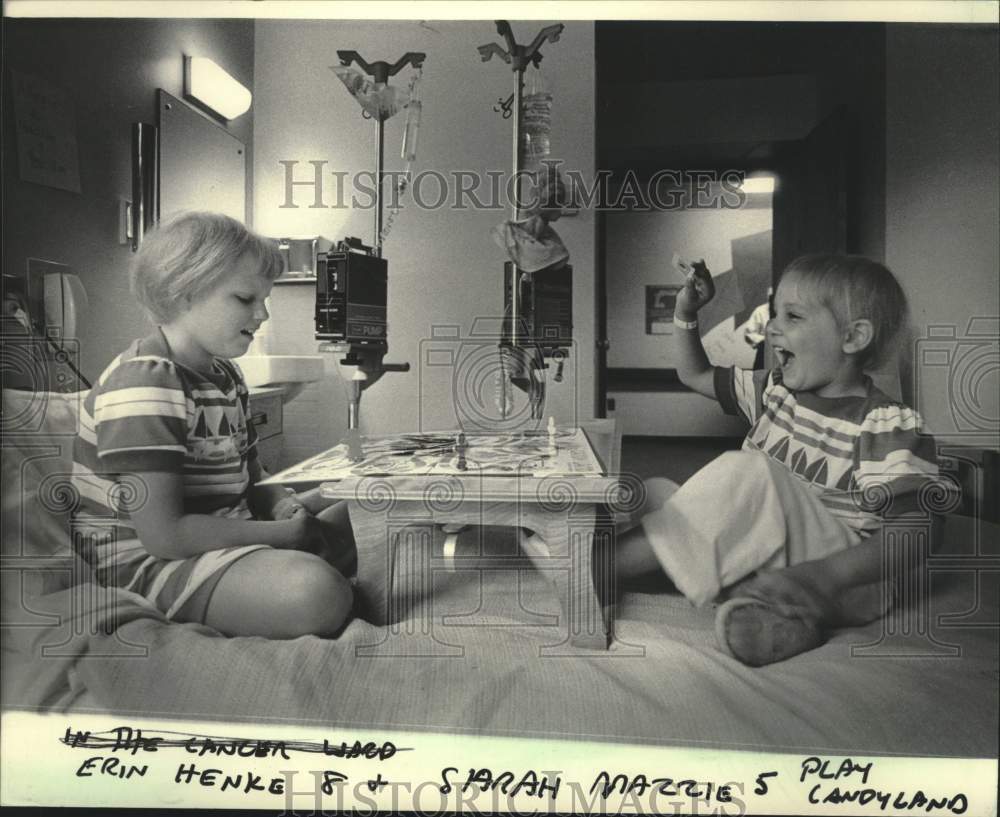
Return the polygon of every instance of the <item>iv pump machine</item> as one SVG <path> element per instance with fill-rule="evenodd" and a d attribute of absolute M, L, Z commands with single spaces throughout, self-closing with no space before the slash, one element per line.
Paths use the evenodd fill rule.
<path fill-rule="evenodd" d="M 318 253 L 316 275 L 315 336 L 319 340 L 356 346 L 387 345 L 387 260 L 378 256 L 357 238 L 346 238 L 329 251 Z"/>

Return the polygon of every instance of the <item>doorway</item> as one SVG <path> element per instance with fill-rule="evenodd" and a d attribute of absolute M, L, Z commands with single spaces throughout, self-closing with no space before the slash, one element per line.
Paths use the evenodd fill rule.
<path fill-rule="evenodd" d="M 805 251 L 866 251 L 849 241 L 850 217 L 885 209 L 875 194 L 860 208 L 852 198 L 850 168 L 858 153 L 857 136 L 848 107 L 862 81 L 877 89 L 871 77 L 832 64 L 836 56 L 878 41 L 884 32 L 881 26 L 658 23 L 597 23 L 597 168 L 611 173 L 610 189 L 670 173 L 688 198 L 667 199 L 668 208 L 611 207 L 597 217 L 597 415 L 618 418 L 625 436 L 742 437 L 746 428 L 719 412 L 715 403 L 691 392 L 680 383 L 671 360 L 669 310 L 648 311 L 647 287 L 675 288 L 680 281 L 671 264 L 672 253 L 705 258 L 714 274 L 729 274 L 725 303 L 718 303 L 709 330 L 724 322 L 729 337 L 708 338 L 721 354 L 718 363 L 762 366 L 738 330 L 754 309 L 766 303 L 768 286 L 790 260 Z M 768 193 L 750 192 L 733 206 L 733 175 L 753 180 L 774 180 Z M 878 190 L 878 169 L 863 163 L 868 192 Z M 859 62 L 878 59 L 878 49 L 865 48 Z M 878 120 L 873 118 L 869 143 L 878 144 Z M 879 100 L 862 96 L 860 103 L 878 111 Z"/>

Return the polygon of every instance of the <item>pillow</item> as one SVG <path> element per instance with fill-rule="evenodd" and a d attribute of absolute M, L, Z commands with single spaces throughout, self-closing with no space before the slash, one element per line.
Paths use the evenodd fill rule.
<path fill-rule="evenodd" d="M 77 433 L 80 411 L 89 391 L 67 393 L 26 391 L 4 388 L 2 392 L 2 412 L 0 424 L 5 439 L 8 435 L 41 438 L 43 442 L 69 439 L 70 443 Z"/>
<path fill-rule="evenodd" d="M 0 531 L 3 557 L 25 560 L 27 570 L 10 571 L 4 581 L 22 580 L 21 587 L 31 594 L 56 590 L 91 578 L 90 569 L 73 552 L 69 532 L 69 522 L 76 495 L 71 483 L 73 441 L 77 433 L 79 413 L 86 392 L 65 394 L 4 389 L 2 396 L 2 484 Z M 44 559 L 37 568 L 30 567 L 32 559 Z M 12 600 L 16 605 L 21 597 L 19 591 Z"/>

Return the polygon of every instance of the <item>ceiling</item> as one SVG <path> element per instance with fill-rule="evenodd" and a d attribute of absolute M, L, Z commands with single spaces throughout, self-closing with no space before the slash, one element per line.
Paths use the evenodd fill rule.
<path fill-rule="evenodd" d="M 870 40 L 885 37 L 883 24 L 740 23 L 600 21 L 596 27 L 598 165 L 602 168 L 651 172 L 664 167 L 768 169 L 782 146 L 803 138 L 824 116 L 824 98 L 847 60 L 855 60 Z"/>

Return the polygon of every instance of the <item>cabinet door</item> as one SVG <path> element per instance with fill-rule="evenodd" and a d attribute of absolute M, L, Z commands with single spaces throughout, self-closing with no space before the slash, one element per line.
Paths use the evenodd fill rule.
<path fill-rule="evenodd" d="M 256 431 L 258 440 L 257 445 L 258 455 L 265 470 L 273 474 L 282 467 L 283 441 L 282 430 L 283 416 L 282 395 L 278 393 L 265 395 L 250 394 L 250 421 Z"/>

